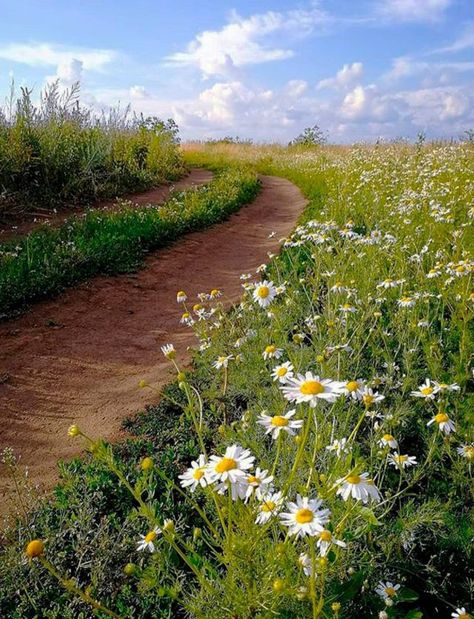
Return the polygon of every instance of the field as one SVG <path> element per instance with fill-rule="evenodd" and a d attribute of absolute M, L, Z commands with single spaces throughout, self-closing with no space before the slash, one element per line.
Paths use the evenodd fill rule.
<path fill-rule="evenodd" d="M 74 423 L 64 438 L 88 449 L 87 455 L 60 465 L 61 480 L 48 499 L 39 499 L 8 448 L 2 457 L 18 489 L 16 512 L 4 529 L 0 566 L 0 616 L 66 619 L 95 617 L 154 618 L 378 618 L 467 617 L 474 591 L 473 556 L 473 321 L 474 151 L 471 144 L 384 144 L 347 147 L 289 147 L 197 142 L 181 149 L 186 166 L 208 167 L 216 175 L 210 185 L 179 197 L 156 211 L 125 206 L 107 215 L 92 212 L 57 229 L 37 230 L 19 244 L 21 249 L 3 248 L 2 290 L 5 313 L 98 273 L 114 273 L 139 268 L 144 252 L 226 217 L 258 194 L 256 173 L 284 177 L 299 187 L 308 202 L 290 236 L 280 239 L 281 250 L 252 272 L 241 273 L 242 299 L 230 305 L 221 289 L 203 290 L 195 299 L 182 290 L 176 273 L 176 318 L 196 335 L 192 365 L 184 365 L 171 340 L 161 350 L 176 378 L 164 387 L 144 379 L 138 386 L 152 395 L 155 403 L 123 423 L 131 438 L 120 442 L 105 442 Z"/>

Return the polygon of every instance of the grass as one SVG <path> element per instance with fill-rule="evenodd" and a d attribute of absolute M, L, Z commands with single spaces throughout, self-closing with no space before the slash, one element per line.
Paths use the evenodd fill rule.
<path fill-rule="evenodd" d="M 56 82 L 41 93 L 40 105 L 33 104 L 30 90 L 22 87 L 20 97 L 16 97 L 13 87 L 9 102 L 0 111 L 0 217 L 8 222 L 9 214 L 38 206 L 51 210 L 66 205 L 86 203 L 108 197 L 114 197 L 130 192 L 142 190 L 163 182 L 179 178 L 185 171 L 178 147 L 179 141 L 177 128 L 173 120 L 163 121 L 157 118 L 131 117 L 129 110 L 113 110 L 106 116 L 96 117 L 80 105 L 78 85 L 61 94 Z"/>
<path fill-rule="evenodd" d="M 213 145 L 188 151 L 187 161 L 216 167 L 226 162 L 250 163 L 261 171 L 283 175 L 298 184 L 310 200 L 295 232 L 258 277 L 251 273 L 242 302 L 227 313 L 215 298 L 200 302 L 204 308 L 189 309 L 198 340 L 193 372 L 184 374 L 172 352 L 168 355 L 177 372 L 177 381 L 166 388 L 161 402 L 127 424 L 138 438 L 111 448 L 93 437 L 84 439 L 91 449 L 91 458 L 63 466 L 63 480 L 52 501 L 19 514 L 16 524 L 6 531 L 0 571 L 0 612 L 13 617 L 94 617 L 94 611 L 77 597 L 79 590 L 123 617 L 291 618 L 384 616 L 411 619 L 449 616 L 472 600 L 472 538 L 474 533 L 472 479 L 472 377 L 473 331 L 471 194 L 473 151 L 467 146 L 384 147 L 315 150 Z M 194 492 L 181 488 L 178 477 L 200 453 L 220 458 L 236 443 L 252 453 L 256 464 L 273 476 L 273 486 L 283 494 L 272 509 L 254 491 L 249 500 L 233 499 L 225 482 L 220 495 L 214 482 Z M 322 401 L 314 388 L 316 403 L 288 401 L 283 384 L 273 380 L 272 371 L 285 360 L 291 363 L 296 373 L 312 372 L 309 381 L 334 380 L 326 389 L 348 391 L 350 382 L 363 383 L 369 389 Z M 333 537 L 345 544 L 322 552 L 320 533 L 296 538 L 278 516 L 297 495 L 321 500 L 331 515 L 312 514 Z M 362 473 L 368 472 L 381 497 L 366 503 L 338 493 L 350 477 L 357 488 Z M 276 430 L 264 414 L 279 418 L 291 408 L 300 427 L 273 440 L 259 421 Z M 265 309 L 254 299 L 260 276 L 277 295 Z M 163 532 L 155 538 L 156 552 L 137 551 L 137 541 L 157 525 Z M 24 561 L 24 547 L 32 538 L 44 539 L 45 549 L 38 557 Z M 417 463 L 407 469 L 395 465 L 393 454 L 414 456 Z M 265 507 L 270 517 L 265 524 L 254 523 Z M 454 432 L 445 432 L 446 415 L 455 425 Z M 394 448 L 387 444 L 387 433 L 398 443 Z M 375 592 L 380 580 L 387 591 Z M 17 469 L 7 453 L 12 473 Z"/>
<path fill-rule="evenodd" d="M 60 228 L 43 227 L 35 230 L 22 240 L 0 246 L 0 315 L 7 316 L 16 310 L 38 299 L 51 296 L 66 287 L 97 274 L 113 274 L 131 271 L 141 264 L 146 253 L 170 243 L 186 232 L 201 229 L 225 218 L 245 203 L 253 199 L 258 190 L 258 182 L 253 172 L 241 168 L 219 173 L 209 185 L 198 189 L 175 193 L 164 205 L 139 207 L 127 202 L 110 211 L 95 209 L 90 210 L 82 216 L 69 218 Z"/>

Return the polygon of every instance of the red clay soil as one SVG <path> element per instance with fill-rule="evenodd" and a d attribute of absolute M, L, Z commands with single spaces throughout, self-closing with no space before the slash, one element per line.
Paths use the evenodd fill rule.
<path fill-rule="evenodd" d="M 9 223 L 0 222 L 0 243 L 28 234 L 32 230 L 45 223 L 54 226 L 59 226 L 68 218 L 74 215 L 80 215 L 90 208 L 110 209 L 118 205 L 115 199 L 94 204 L 89 207 L 66 207 L 55 213 L 44 209 L 38 209 L 34 212 L 28 211 L 9 217 Z M 130 200 L 135 204 L 141 205 L 146 204 L 157 204 L 165 201 L 172 190 L 183 190 L 209 181 L 212 177 L 210 172 L 203 169 L 196 168 L 191 170 L 190 174 L 172 184 L 157 187 L 142 193 L 122 196 L 119 200 Z"/>
<path fill-rule="evenodd" d="M 0 375 L 6 375 L 6 381 L 0 385 L 0 446 L 10 446 L 21 458 L 21 463 L 28 466 L 30 479 L 49 490 L 57 479 L 56 460 L 72 458 L 80 451 L 81 443 L 67 437 L 68 426 L 76 422 L 88 435 L 110 439 L 121 439 L 121 421 L 158 399 L 150 390 L 137 388 L 138 380 L 143 379 L 160 386 L 171 378 L 169 363 L 163 358 L 159 346 L 169 342 L 174 343 L 181 362 L 189 362 L 188 347 L 196 344 L 192 330 L 179 324 L 180 308 L 176 303 L 176 292 L 183 288 L 192 299 L 200 292 L 219 287 L 230 301 L 236 301 L 242 292 L 239 274 L 253 270 L 267 259 L 267 252 L 279 250 L 278 239 L 290 232 L 306 202 L 299 190 L 287 180 L 264 175 L 262 191 L 256 199 L 225 222 L 203 231 L 189 234 L 169 248 L 157 251 L 148 257 L 145 268 L 135 274 L 116 277 L 99 277 L 66 292 L 56 299 L 40 303 L 22 317 L 0 325 Z M 0 505 L 6 505 L 10 489 L 4 466 L 0 471 Z M 273 238 L 267 238 L 270 232 L 277 232 Z"/>

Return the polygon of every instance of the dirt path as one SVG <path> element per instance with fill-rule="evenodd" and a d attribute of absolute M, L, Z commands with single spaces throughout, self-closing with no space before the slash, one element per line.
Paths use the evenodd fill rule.
<path fill-rule="evenodd" d="M 267 259 L 267 252 L 278 250 L 278 239 L 289 233 L 306 202 L 299 190 L 284 178 L 262 177 L 263 188 L 256 200 L 232 216 L 228 221 L 201 232 L 191 233 L 169 248 L 157 251 L 147 259 L 146 267 L 136 274 L 116 277 L 99 277 L 65 293 L 57 299 L 40 303 L 19 319 L 0 325 L 0 374 L 9 377 L 0 387 L 0 446 L 11 446 L 29 469 L 31 479 L 49 489 L 57 478 L 56 461 L 77 455 L 79 444 L 66 437 L 69 424 L 76 423 L 89 434 L 111 439 L 120 437 L 120 425 L 123 418 L 138 411 L 154 400 L 152 392 L 136 388 L 141 378 L 163 385 L 170 377 L 169 363 L 162 357 L 159 346 L 168 342 L 175 343 L 180 359 L 188 359 L 185 348 L 196 343 L 191 330 L 179 324 L 180 310 L 176 303 L 176 292 L 183 288 L 192 298 L 199 292 L 220 288 L 230 300 L 237 300 L 242 292 L 239 274 L 253 270 Z M 9 492 L 4 470 L 0 468 L 0 506 Z M 274 231 L 277 235 L 269 240 L 268 235 Z"/>
<path fill-rule="evenodd" d="M 110 200 L 94 204 L 89 207 L 80 206 L 76 207 L 64 208 L 55 213 L 44 209 L 38 209 L 35 213 L 27 212 L 17 216 L 10 224 L 0 222 L 0 243 L 25 235 L 42 224 L 47 223 L 53 226 L 59 226 L 68 218 L 74 215 L 80 215 L 91 208 L 109 209 L 116 206 L 118 200 Z M 177 181 L 168 185 L 163 185 L 139 194 L 129 194 L 121 197 L 120 200 L 130 200 L 135 204 L 156 204 L 165 201 L 173 189 L 182 190 L 207 182 L 212 178 L 212 174 L 207 170 L 195 168 L 188 175 Z"/>

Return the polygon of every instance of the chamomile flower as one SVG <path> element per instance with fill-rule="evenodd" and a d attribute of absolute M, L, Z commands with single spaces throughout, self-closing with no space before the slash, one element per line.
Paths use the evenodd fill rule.
<path fill-rule="evenodd" d="M 272 302 L 276 296 L 277 293 L 273 282 L 265 280 L 264 281 L 256 285 L 253 292 L 253 297 L 260 307 L 267 308 Z"/>
<path fill-rule="evenodd" d="M 255 458 L 248 449 L 243 449 L 240 445 L 234 444 L 226 449 L 224 456 L 212 455 L 206 468 L 206 477 L 209 483 L 230 481 L 232 484 L 242 480 L 248 470 L 252 468 Z"/>
<path fill-rule="evenodd" d="M 365 387 L 364 388 L 361 395 L 361 399 L 364 405 L 368 408 L 374 404 L 378 403 L 385 399 L 385 396 L 373 391 L 371 388 Z"/>
<path fill-rule="evenodd" d="M 207 465 L 205 456 L 201 454 L 196 461 L 192 461 L 191 466 L 182 474 L 178 476 L 181 481 L 180 484 L 183 488 L 189 488 L 191 492 L 194 492 L 198 486 L 207 487 L 206 470 Z"/>
<path fill-rule="evenodd" d="M 462 445 L 457 448 L 457 450 L 458 454 L 467 459 L 470 461 L 474 461 L 474 444 L 465 444 L 467 445 Z"/>
<path fill-rule="evenodd" d="M 263 351 L 262 355 L 265 360 L 272 359 L 278 359 L 282 356 L 283 352 L 283 350 L 279 348 L 278 348 L 273 344 L 271 344 L 266 346 L 264 351 Z"/>
<path fill-rule="evenodd" d="M 365 387 L 365 383 L 361 378 L 356 380 L 350 380 L 345 383 L 342 391 L 353 399 L 356 400 L 361 400 L 363 396 Z"/>
<path fill-rule="evenodd" d="M 218 289 L 212 289 L 209 294 L 208 296 L 209 300 L 213 300 L 221 297 L 222 296 L 222 292 Z"/>
<path fill-rule="evenodd" d="M 234 358 L 232 354 L 227 356 L 219 356 L 212 364 L 213 367 L 217 369 L 226 368 L 228 367 L 229 361 L 230 361 Z"/>
<path fill-rule="evenodd" d="M 454 619 L 472 619 L 471 616 L 464 607 L 460 607 L 462 608 L 456 608 L 456 610 L 450 616 Z"/>
<path fill-rule="evenodd" d="M 161 345 L 161 350 L 164 356 L 169 359 L 171 360 L 175 358 L 176 356 L 176 352 L 173 344 L 166 344 L 162 346 Z"/>
<path fill-rule="evenodd" d="M 410 308 L 414 306 L 416 302 L 414 298 L 408 296 L 404 296 L 397 301 L 398 305 L 403 308 Z"/>
<path fill-rule="evenodd" d="M 178 291 L 177 294 L 176 299 L 178 303 L 184 303 L 187 299 L 188 298 L 185 292 L 183 291 Z"/>
<path fill-rule="evenodd" d="M 397 592 L 400 588 L 400 585 L 392 583 L 389 581 L 384 582 L 380 581 L 377 586 L 375 590 L 377 594 L 385 600 L 390 599 L 396 596 Z"/>
<path fill-rule="evenodd" d="M 338 309 L 339 311 L 344 314 L 353 313 L 357 312 L 357 309 L 355 307 L 348 303 L 346 303 L 338 307 Z"/>
<path fill-rule="evenodd" d="M 398 447 L 398 441 L 390 434 L 387 433 L 383 435 L 379 441 L 379 445 L 380 447 L 384 447 L 388 446 L 393 449 L 397 449 Z"/>
<path fill-rule="evenodd" d="M 329 530 L 324 529 L 318 534 L 318 538 L 316 544 L 319 550 L 321 556 L 326 556 L 330 549 L 333 544 L 343 548 L 346 547 L 346 543 L 342 541 L 335 538 Z"/>
<path fill-rule="evenodd" d="M 423 384 L 419 386 L 417 390 L 412 391 L 411 394 L 414 397 L 416 397 L 430 400 L 434 400 L 436 396 L 438 390 L 435 385 L 431 383 L 431 380 L 427 378 Z"/>
<path fill-rule="evenodd" d="M 334 402 L 341 395 L 342 389 L 342 383 L 337 382 L 330 379 L 322 379 L 311 372 L 306 372 L 306 375 L 299 374 L 288 381 L 282 388 L 283 394 L 286 399 L 300 403 L 307 402 L 311 407 L 315 407 L 320 399 L 329 402 Z"/>
<path fill-rule="evenodd" d="M 330 445 L 326 446 L 326 450 L 333 452 L 335 452 L 338 457 L 342 454 L 348 453 L 349 449 L 347 442 L 347 438 L 343 438 L 341 439 L 334 439 Z"/>
<path fill-rule="evenodd" d="M 257 525 L 258 524 L 265 524 L 269 519 L 278 514 L 281 508 L 283 501 L 281 492 L 277 492 L 266 495 L 262 497 L 262 501 L 259 506 L 259 510 L 255 521 Z"/>
<path fill-rule="evenodd" d="M 436 381 L 432 381 L 435 388 L 438 393 L 451 392 L 456 392 L 460 391 L 460 386 L 456 383 L 449 384 Z"/>
<path fill-rule="evenodd" d="M 312 536 L 316 536 L 324 529 L 324 525 L 329 520 L 330 512 L 328 509 L 321 509 L 322 503 L 322 499 L 310 499 L 307 497 L 303 497 L 298 494 L 296 498 L 296 502 L 288 502 L 286 506 L 288 511 L 280 514 L 281 523 L 288 528 L 288 533 L 297 537 Z"/>
<path fill-rule="evenodd" d="M 310 556 L 306 553 L 302 553 L 299 555 L 298 562 L 301 567 L 302 567 L 303 571 L 306 576 L 311 576 L 312 574 L 312 562 Z"/>
<path fill-rule="evenodd" d="M 337 491 L 336 494 L 341 496 L 344 501 L 348 500 L 350 496 L 355 499 L 366 503 L 370 500 L 377 502 L 380 500 L 380 493 L 367 472 L 358 475 L 352 474 L 340 479 L 335 482 L 340 486 Z"/>
<path fill-rule="evenodd" d="M 448 435 L 452 432 L 455 432 L 455 425 L 454 423 L 445 412 L 440 412 L 434 416 L 426 425 L 429 426 L 436 422 L 440 431 Z"/>
<path fill-rule="evenodd" d="M 387 289 L 394 288 L 398 286 L 403 283 L 404 280 L 394 280 L 390 278 L 388 278 L 377 284 L 377 288 Z"/>
<path fill-rule="evenodd" d="M 156 527 L 150 531 L 145 535 L 141 535 L 140 539 L 137 543 L 137 550 L 140 551 L 148 550 L 151 553 L 155 552 L 155 541 L 158 536 L 163 531 L 158 527 Z"/>
<path fill-rule="evenodd" d="M 264 496 L 271 494 L 273 486 L 273 476 L 268 474 L 268 470 L 263 470 L 257 466 L 255 472 L 247 476 L 246 479 L 247 486 L 245 490 L 245 494 L 244 497 L 246 502 L 253 494 L 260 500 L 262 500 Z"/>
<path fill-rule="evenodd" d="M 404 455 L 396 453 L 392 453 L 389 457 L 389 464 L 402 470 L 409 467 L 416 465 L 417 463 L 416 457 L 412 456 Z"/>
<path fill-rule="evenodd" d="M 272 438 L 276 440 L 282 431 L 292 435 L 296 434 L 296 430 L 300 429 L 303 425 L 303 420 L 293 420 L 291 419 L 295 414 L 297 410 L 293 409 L 282 415 L 276 415 L 272 416 L 263 412 L 257 421 L 258 424 L 263 426 L 266 430 L 265 434 L 271 434 Z"/>
<path fill-rule="evenodd" d="M 284 384 L 291 378 L 293 378 L 294 374 L 294 369 L 292 363 L 288 361 L 276 366 L 273 370 L 272 373 L 273 380 Z"/>

